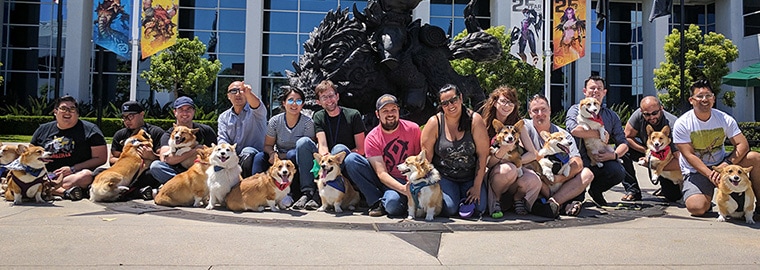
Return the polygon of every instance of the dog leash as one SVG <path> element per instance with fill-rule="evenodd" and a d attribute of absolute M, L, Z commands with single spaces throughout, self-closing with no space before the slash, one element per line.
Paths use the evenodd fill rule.
<path fill-rule="evenodd" d="M 650 181 L 653 185 L 658 185 L 659 183 L 659 178 L 655 179 L 652 179 L 652 174 L 651 163 L 651 155 L 648 155 L 647 158 L 647 164 L 648 174 Z"/>

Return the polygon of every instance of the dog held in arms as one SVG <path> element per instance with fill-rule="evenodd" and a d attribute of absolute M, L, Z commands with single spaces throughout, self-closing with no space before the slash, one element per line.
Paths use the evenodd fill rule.
<path fill-rule="evenodd" d="M 197 155 L 194 164 L 186 171 L 178 174 L 171 179 L 161 187 L 155 197 L 154 201 L 157 205 L 170 206 L 188 206 L 199 207 L 208 202 L 208 196 L 209 190 L 206 182 L 208 177 L 206 173 L 207 169 L 212 165 L 209 162 L 209 158 L 213 150 L 211 147 L 204 146 L 197 150 Z"/>
<path fill-rule="evenodd" d="M 227 143 L 223 143 L 218 145 L 212 144 L 213 149 L 209 159 L 210 167 L 205 171 L 208 176 L 207 183 L 209 191 L 209 202 L 205 209 L 210 210 L 214 208 L 216 204 L 224 205 L 225 198 L 230 191 L 232 187 L 236 185 L 240 182 L 242 169 L 238 163 L 239 159 L 235 150 L 236 144 L 231 145 Z"/>
<path fill-rule="evenodd" d="M 611 152 L 615 150 L 605 143 L 609 140 L 609 135 L 604 128 L 604 124 L 600 115 L 599 114 L 601 110 L 601 102 L 594 98 L 590 97 L 581 100 L 579 106 L 579 113 L 576 119 L 579 126 L 586 130 L 596 130 L 600 133 L 600 138 L 584 138 L 583 140 L 586 148 L 589 153 L 589 157 L 592 165 L 596 165 L 598 167 L 603 167 L 603 163 L 595 159 L 595 155 L 602 153 Z M 622 163 L 622 160 L 618 159 L 618 161 Z"/>
<path fill-rule="evenodd" d="M 573 143 L 573 139 L 569 138 L 568 134 L 561 131 L 552 133 L 543 130 L 540 135 L 544 140 L 544 144 L 538 153 L 542 158 L 537 162 L 540 164 L 541 170 L 540 178 L 548 184 L 552 195 L 561 187 L 562 183 L 556 183 L 554 180 L 554 175 L 562 175 L 566 177 L 569 176 L 571 167 L 569 163 L 570 155 L 570 148 Z"/>
<path fill-rule="evenodd" d="M 440 180 L 440 174 L 426 158 L 425 149 L 418 154 L 419 155 L 407 157 L 404 163 L 397 165 L 398 170 L 405 176 L 410 183 L 410 196 L 408 196 L 408 215 L 407 219 L 411 219 L 425 215 L 425 220 L 432 221 L 435 216 L 439 215 L 442 209 L 442 193 L 439 182 Z"/>
<path fill-rule="evenodd" d="M 155 154 L 145 154 L 146 158 L 140 155 L 141 147 L 143 151 L 152 152 L 152 139 L 149 133 L 140 128 L 136 134 L 128 138 L 123 142 L 124 146 L 122 153 L 116 163 L 109 168 L 97 175 L 94 179 L 90 189 L 90 200 L 97 202 L 110 202 L 118 200 L 124 193 L 130 190 L 131 183 L 143 172 L 149 168 L 149 163 L 155 160 Z"/>
<path fill-rule="evenodd" d="M 755 223 L 753 219 L 755 208 L 755 197 L 749 175 L 753 167 L 751 166 L 746 168 L 736 165 L 729 165 L 721 168 L 713 167 L 716 172 L 720 173 L 720 180 L 716 196 L 719 215 L 716 221 L 721 222 L 725 221 L 727 217 L 739 217 L 744 216 L 746 223 L 751 224 Z"/>
<path fill-rule="evenodd" d="M 522 153 L 520 145 L 520 131 L 524 124 L 523 120 L 519 120 L 514 126 L 505 125 L 497 119 L 493 119 L 492 125 L 497 132 L 492 140 L 490 148 L 490 152 L 493 156 L 493 157 L 489 155 L 488 159 L 495 157 L 499 159 L 499 163 L 502 163 L 506 161 L 513 163 L 517 169 L 518 177 L 522 177 L 523 173 L 522 169 Z"/>
<path fill-rule="evenodd" d="M 175 156 L 179 156 L 183 154 L 196 148 L 197 144 L 196 138 L 195 134 L 200 130 L 198 129 L 192 129 L 185 126 L 178 125 L 175 123 L 168 142 L 168 146 L 170 147 L 170 152 L 164 154 L 167 155 L 170 153 L 174 154 Z M 190 168 L 193 164 L 195 160 L 191 157 L 187 158 L 187 159 L 180 162 L 181 166 L 185 168 Z"/>
<path fill-rule="evenodd" d="M 290 185 L 292 182 L 296 169 L 292 161 L 286 159 L 282 160 L 276 155 L 274 155 L 274 164 L 265 172 L 256 174 L 244 179 L 237 185 L 232 188 L 225 198 L 227 208 L 233 211 L 243 211 L 250 210 L 262 212 L 267 205 L 274 212 L 285 209 L 289 206 L 283 204 L 283 200 L 290 191 Z"/>
<path fill-rule="evenodd" d="M 346 178 L 342 176 L 340 166 L 346 156 L 346 152 L 341 152 L 335 155 L 327 155 L 323 156 L 318 153 L 314 153 L 313 157 L 318 160 L 320 166 L 319 177 L 315 181 L 317 184 L 322 203 L 321 207 L 316 211 L 324 211 L 332 206 L 337 214 L 343 212 L 342 206 L 348 206 L 348 210 L 354 210 L 356 205 L 359 201 L 360 197 L 351 184 Z"/>
<path fill-rule="evenodd" d="M 648 162 L 650 169 L 653 169 L 651 181 L 655 184 L 659 176 L 662 176 L 667 179 L 672 181 L 677 185 L 682 186 L 683 180 L 683 176 L 680 170 L 672 171 L 665 171 L 664 167 L 673 160 L 674 156 L 671 148 L 670 129 L 666 124 L 661 131 L 654 131 L 651 125 L 647 125 L 647 132 L 648 136 L 647 143 L 647 150 L 645 158 Z M 647 162 L 642 160 L 638 162 L 638 164 L 644 166 Z"/>

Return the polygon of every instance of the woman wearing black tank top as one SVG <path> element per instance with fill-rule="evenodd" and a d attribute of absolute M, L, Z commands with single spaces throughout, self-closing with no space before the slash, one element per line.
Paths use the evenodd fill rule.
<path fill-rule="evenodd" d="M 442 176 L 440 183 L 443 194 L 444 206 L 442 211 L 444 215 L 452 216 L 458 213 L 460 203 L 467 204 L 475 204 L 477 212 L 481 213 L 485 212 L 486 189 L 483 183 L 487 158 L 489 153 L 487 132 L 482 117 L 464 106 L 461 93 L 455 85 L 448 84 L 439 90 L 439 108 L 440 112 L 429 119 L 422 131 L 421 142 L 422 149 L 429 153 L 435 153 L 428 157 Z"/>

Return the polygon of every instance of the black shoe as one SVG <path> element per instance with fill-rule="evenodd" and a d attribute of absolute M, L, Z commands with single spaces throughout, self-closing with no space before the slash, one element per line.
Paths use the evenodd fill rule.
<path fill-rule="evenodd" d="M 589 189 L 589 194 L 596 205 L 600 207 L 607 206 L 607 202 L 602 193 L 597 193 L 590 190 Z"/>
<path fill-rule="evenodd" d="M 309 202 L 309 196 L 307 195 L 303 195 L 292 205 L 292 209 L 301 210 L 299 209 L 304 209 L 307 202 Z"/>
<path fill-rule="evenodd" d="M 144 200 L 153 200 L 153 190 L 151 186 L 148 186 L 141 188 L 139 191 L 141 195 Z"/>
<path fill-rule="evenodd" d="M 304 209 L 307 210 L 315 210 L 319 208 L 319 204 L 315 201 L 312 199 L 305 204 Z"/>
<path fill-rule="evenodd" d="M 659 188 L 653 192 L 652 195 L 655 196 L 659 197 L 663 197 L 665 196 L 662 192 L 662 188 Z"/>
<path fill-rule="evenodd" d="M 62 198 L 67 199 L 73 201 L 78 201 L 83 199 L 83 192 L 82 188 L 78 186 L 74 186 L 65 191 Z"/>
<path fill-rule="evenodd" d="M 374 217 L 380 217 L 386 215 L 387 213 L 382 202 L 383 201 L 378 201 L 371 207 L 368 213 L 369 216 Z"/>

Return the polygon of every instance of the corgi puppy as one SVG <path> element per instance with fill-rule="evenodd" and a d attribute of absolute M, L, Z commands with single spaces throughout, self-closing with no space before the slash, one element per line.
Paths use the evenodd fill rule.
<path fill-rule="evenodd" d="M 604 128 L 604 124 L 599 114 L 602 108 L 600 101 L 594 98 L 585 98 L 580 101 L 579 108 L 579 113 L 576 119 L 579 126 L 586 130 L 597 130 L 600 134 L 600 138 L 585 138 L 583 139 L 592 165 L 596 165 L 598 167 L 603 167 L 603 163 L 595 159 L 594 155 L 604 152 L 611 152 L 615 150 L 607 144 L 608 139 L 608 134 Z M 621 162 L 623 160 L 617 160 Z"/>
<path fill-rule="evenodd" d="M 196 134 L 200 129 L 192 129 L 184 126 L 178 125 L 175 123 L 168 142 L 168 146 L 170 147 L 170 152 L 165 154 L 166 156 L 170 153 L 176 156 L 178 156 L 195 149 L 198 143 L 196 140 Z M 194 162 L 194 158 L 188 158 L 180 163 L 184 168 L 188 168 L 192 166 Z"/>
<path fill-rule="evenodd" d="M 539 161 L 542 179 L 545 177 L 552 195 L 561 187 L 562 183 L 554 183 L 554 175 L 558 175 L 569 176 L 570 170 L 569 160 L 570 148 L 573 143 L 573 139 L 569 138 L 568 134 L 561 131 L 559 132 L 550 133 L 546 131 L 542 131 L 540 134 L 545 142 L 538 154 L 542 157 Z"/>
<path fill-rule="evenodd" d="M 0 194 L 4 194 L 7 189 L 8 183 L 8 179 L 6 175 L 8 171 L 5 167 L 15 160 L 21 155 L 23 151 L 19 151 L 18 145 L 4 144 L 0 143 Z"/>
<path fill-rule="evenodd" d="M 491 143 L 490 152 L 494 157 L 499 159 L 499 163 L 506 161 L 513 163 L 516 166 L 519 178 L 523 175 L 522 168 L 522 162 L 521 157 L 522 157 L 519 144 L 520 142 L 520 131 L 524 124 L 522 119 L 517 122 L 514 126 L 505 125 L 497 119 L 493 119 L 492 125 L 497 132 Z M 489 159 L 493 157 L 490 154 Z M 500 150 L 502 152 L 497 155 Z"/>
<path fill-rule="evenodd" d="M 290 185 L 292 182 L 296 169 L 292 161 L 288 160 L 280 160 L 278 156 L 274 154 L 274 164 L 265 172 L 256 174 L 242 180 L 239 185 L 234 186 L 225 198 L 227 208 L 233 211 L 244 211 L 248 210 L 259 211 L 263 211 L 267 205 L 274 212 L 285 209 L 289 206 L 283 204 L 283 200 L 290 191 Z"/>
<path fill-rule="evenodd" d="M 139 175 L 149 168 L 149 163 L 156 159 L 151 158 L 143 160 L 138 151 L 141 146 L 145 150 L 152 151 L 153 146 L 150 134 L 141 129 L 136 134 L 128 138 L 124 142 L 124 147 L 120 156 L 116 163 L 104 171 L 98 174 L 94 179 L 90 189 L 90 200 L 96 202 L 109 202 L 116 201 L 124 193 L 130 190 L 130 185 L 133 180 L 136 180 Z M 155 155 L 146 155 L 150 157 Z"/>
<path fill-rule="evenodd" d="M 359 202 L 360 196 L 353 188 L 349 180 L 342 175 L 340 166 L 346 156 L 346 152 L 341 152 L 336 155 L 327 155 L 323 156 L 317 152 L 312 155 L 318 162 L 320 166 L 319 177 L 315 181 L 317 184 L 322 203 L 321 207 L 316 211 L 324 211 L 329 207 L 333 207 L 336 213 L 343 212 L 342 206 L 348 206 L 349 210 L 355 210 L 355 206 Z"/>
<path fill-rule="evenodd" d="M 720 174 L 720 181 L 716 195 L 716 199 L 719 215 L 716 221 L 721 222 L 725 221 L 727 217 L 739 217 L 744 216 L 746 223 L 751 224 L 755 223 L 753 219 L 755 208 L 755 198 L 749 176 L 752 166 L 746 168 L 736 165 L 729 165 L 719 169 L 715 167 L 712 168 Z"/>
<path fill-rule="evenodd" d="M 23 198 L 34 198 L 37 203 L 41 203 L 45 202 L 42 197 L 48 175 L 45 165 L 50 162 L 51 153 L 44 150 L 44 148 L 39 146 L 30 145 L 27 146 L 23 145 L 18 145 L 18 151 L 22 152 L 19 158 L 6 166 L 9 170 L 8 177 L 8 187 L 5 193 L 5 199 L 12 202 L 16 205 L 21 204 Z"/>
<path fill-rule="evenodd" d="M 239 159 L 235 150 L 236 144 L 231 145 L 226 143 L 218 145 L 213 144 L 211 154 L 209 158 L 210 167 L 205 171 L 208 176 L 207 183 L 209 191 L 209 202 L 205 209 L 210 210 L 214 208 L 216 204 L 224 205 L 224 199 L 230 191 L 232 187 L 236 185 L 240 182 L 242 169 L 239 164 Z"/>
<path fill-rule="evenodd" d="M 425 149 L 418 154 L 419 155 L 407 157 L 404 163 L 397 165 L 398 170 L 404 175 L 410 183 L 410 192 L 411 196 L 408 196 L 408 215 L 407 219 L 412 219 L 416 217 L 421 217 L 424 213 L 426 221 L 432 221 L 435 216 L 439 215 L 442 209 L 442 193 L 439 182 L 440 180 L 440 174 L 426 158 Z M 494 123 L 499 121 L 495 119 Z"/>
<path fill-rule="evenodd" d="M 647 145 L 647 150 L 645 157 L 649 162 L 649 168 L 654 170 L 651 181 L 655 184 L 660 175 L 672 181 L 677 185 L 681 186 L 683 182 L 683 175 L 680 170 L 672 171 L 664 171 L 664 167 L 673 160 L 674 156 L 671 148 L 670 129 L 667 125 L 663 127 L 661 131 L 654 131 L 652 125 L 647 125 L 646 129 L 648 134 Z M 638 164 L 643 166 L 645 162 L 639 160 Z"/>
<path fill-rule="evenodd" d="M 201 149 L 196 149 L 197 154 L 194 165 L 190 167 L 187 171 L 178 174 L 172 178 L 162 186 L 154 197 L 154 201 L 157 205 L 170 206 L 188 206 L 199 207 L 207 202 L 208 196 L 207 176 L 206 171 L 212 165 L 208 162 L 213 149 L 204 145 Z"/>

